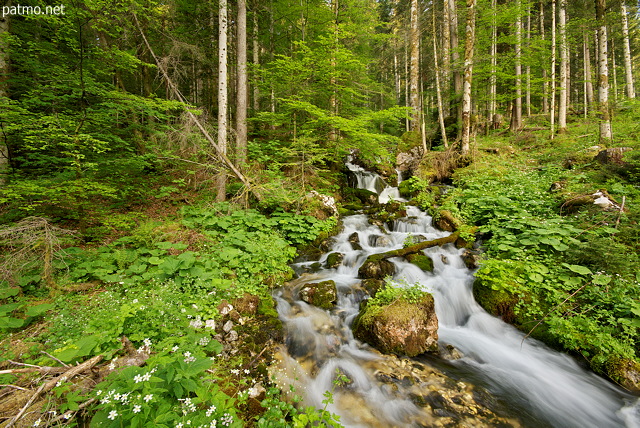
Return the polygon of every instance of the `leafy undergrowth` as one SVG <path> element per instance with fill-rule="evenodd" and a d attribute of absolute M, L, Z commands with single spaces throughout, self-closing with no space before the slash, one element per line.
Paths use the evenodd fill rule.
<path fill-rule="evenodd" d="M 478 226 L 486 257 L 476 275 L 473 294 L 485 308 L 528 333 L 560 349 L 583 356 L 593 369 L 632 389 L 638 389 L 623 371 L 622 366 L 639 369 L 640 355 L 640 272 L 636 269 L 640 264 L 640 226 L 640 182 L 634 173 L 640 166 L 638 159 L 631 158 L 627 166 L 602 165 L 593 159 L 602 147 L 595 147 L 594 124 L 576 122 L 570 136 L 564 135 L 549 141 L 548 133 L 526 131 L 514 137 L 481 138 L 474 162 L 470 166 L 458 170 L 454 176 L 456 188 L 441 200 L 442 207 L 467 222 Z M 590 204 L 569 207 L 567 202 L 592 193 L 604 189 L 617 204 L 606 209 Z M 638 148 L 638 142 L 621 142 L 617 144 Z"/>
<path fill-rule="evenodd" d="M 308 409 L 300 411 L 286 401 L 270 383 L 267 368 L 272 353 L 264 351 L 278 339 L 281 329 L 269 290 L 291 277 L 289 263 L 300 248 L 327 234 L 336 224 L 335 219 L 324 220 L 278 211 L 266 216 L 254 210 L 238 210 L 225 203 L 201 207 L 184 207 L 177 220 L 143 221 L 127 235 L 107 244 L 91 248 L 69 246 L 70 238 L 41 219 L 27 224 L 36 226 L 25 229 L 21 221 L 5 229 L 12 238 L 28 232 L 30 237 L 3 243 L 7 251 L 25 255 L 25 263 L 15 267 L 0 285 L 0 329 L 2 333 L 0 371 L 0 418 L 19 420 L 20 427 L 41 425 L 158 427 L 191 426 L 293 426 L 303 420 L 333 422 L 333 416 L 322 410 Z"/>

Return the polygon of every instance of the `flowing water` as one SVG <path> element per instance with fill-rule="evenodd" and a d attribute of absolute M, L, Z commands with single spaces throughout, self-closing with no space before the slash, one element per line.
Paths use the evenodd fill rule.
<path fill-rule="evenodd" d="M 439 343 L 443 351 L 440 356 L 426 356 L 412 360 L 383 355 L 353 338 L 350 326 L 365 295 L 358 278 L 358 268 L 370 254 L 401 248 L 409 235 L 420 235 L 429 240 L 448 235 L 431 227 L 431 218 L 416 207 L 407 207 L 407 217 L 396 221 L 390 231 L 371 225 L 365 215 L 355 215 L 344 218 L 344 229 L 335 238 L 331 251 L 345 254 L 338 268 L 318 268 L 317 261 L 297 263 L 294 267 L 301 276 L 276 294 L 279 315 L 285 327 L 287 347 L 279 355 L 280 369 L 276 375 L 280 382 L 293 385 L 297 394 L 303 395 L 305 404 L 328 410 L 340 416 L 344 426 L 368 427 L 458 426 L 463 427 L 499 426 L 548 427 L 617 427 L 640 428 L 640 400 L 581 367 L 570 357 L 552 350 L 484 311 L 474 300 L 472 294 L 473 272 L 463 264 L 460 251 L 450 244 L 424 250 L 434 261 L 435 270 L 430 274 L 399 258 L 391 259 L 396 266 L 395 282 L 418 284 L 433 295 L 439 323 Z M 338 290 L 338 302 L 334 309 L 326 311 L 301 301 L 298 293 L 303 284 L 334 280 Z M 392 198 L 398 201 L 397 189 L 387 186 L 381 178 L 354 165 L 347 164 L 357 177 L 358 187 L 376 191 L 382 203 Z M 335 385 L 336 368 L 350 379 L 348 385 Z M 354 249 L 352 244 L 354 232 L 358 236 L 361 249 Z M 325 391 L 332 391 L 334 402 L 326 405 Z M 318 262 L 324 267 L 328 252 Z"/>

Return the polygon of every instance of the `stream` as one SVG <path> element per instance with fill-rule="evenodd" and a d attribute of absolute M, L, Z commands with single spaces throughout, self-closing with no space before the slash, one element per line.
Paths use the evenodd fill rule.
<path fill-rule="evenodd" d="M 332 248 L 317 261 L 304 261 L 292 266 L 300 276 L 275 293 L 279 315 L 285 328 L 286 346 L 278 353 L 279 366 L 274 375 L 283 388 L 290 384 L 304 403 L 340 415 L 340 423 L 348 427 L 577 427 L 617 427 L 640 428 L 640 400 L 582 367 L 573 358 L 551 349 L 484 311 L 475 301 L 472 294 L 473 272 L 467 268 L 460 257 L 462 251 L 451 244 L 423 250 L 434 262 L 434 273 L 426 272 L 401 258 L 390 259 L 396 266 L 395 283 L 416 284 L 433 295 L 439 324 L 438 334 L 441 351 L 438 356 L 425 354 L 411 359 L 382 354 L 352 337 L 351 325 L 366 294 L 360 285 L 358 270 L 368 255 L 401 248 L 407 237 L 420 235 L 429 240 L 449 235 L 431 226 L 431 217 L 415 207 L 408 206 L 407 217 L 395 221 L 392 227 L 383 231 L 369 223 L 366 215 L 354 215 L 343 218 L 343 230 L 333 240 Z M 299 291 L 303 284 L 334 280 L 338 291 L 337 305 L 329 311 L 312 306 L 300 300 Z M 349 168 L 357 178 L 357 186 L 378 192 L 380 201 L 401 200 L 395 187 L 387 186 L 379 176 L 348 162 Z M 326 268 L 324 263 L 331 252 L 345 254 L 338 268 Z M 335 382 L 337 369 L 350 380 L 346 385 L 339 385 Z M 356 232 L 362 249 L 354 249 L 349 239 Z M 325 391 L 331 391 L 333 403 L 326 403 Z"/>

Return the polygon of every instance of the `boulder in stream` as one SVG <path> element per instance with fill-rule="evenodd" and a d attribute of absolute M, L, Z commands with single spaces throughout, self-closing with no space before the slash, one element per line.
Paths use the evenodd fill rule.
<path fill-rule="evenodd" d="M 337 252 L 333 252 L 328 255 L 325 263 L 325 267 L 328 269 L 337 268 L 342 263 L 344 256 L 344 254 Z"/>
<path fill-rule="evenodd" d="M 384 305 L 370 304 L 364 305 L 359 314 L 354 321 L 353 330 L 355 337 L 371 345 L 383 353 L 392 353 L 412 357 L 430 351 L 438 351 L 438 320 L 435 312 L 433 296 L 423 291 L 418 299 L 397 298 L 389 304 Z"/>
<path fill-rule="evenodd" d="M 385 259 L 369 257 L 362 266 L 358 270 L 359 277 L 366 279 L 375 279 L 382 280 L 388 276 L 392 276 L 395 272 L 395 265 L 391 262 Z"/>
<path fill-rule="evenodd" d="M 337 290 L 335 282 L 331 280 L 314 283 L 310 283 L 303 285 L 299 292 L 301 300 L 302 300 L 310 304 L 323 309 L 330 309 L 337 303 Z"/>
<path fill-rule="evenodd" d="M 424 271 L 433 272 L 434 268 L 434 264 L 432 259 L 428 256 L 422 253 L 412 253 L 405 256 L 406 260 L 415 265 Z"/>

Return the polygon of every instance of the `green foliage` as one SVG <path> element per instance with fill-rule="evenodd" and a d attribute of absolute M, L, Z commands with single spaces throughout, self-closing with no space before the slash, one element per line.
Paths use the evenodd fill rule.
<path fill-rule="evenodd" d="M 524 330 L 566 350 L 582 354 L 596 371 L 607 373 L 606 363 L 617 358 L 637 359 L 639 319 L 635 313 L 640 284 L 635 276 L 638 261 L 637 254 L 615 238 L 619 229 L 611 227 L 611 217 L 606 214 L 583 213 L 570 216 L 560 216 L 558 195 L 548 191 L 552 182 L 571 179 L 573 185 L 585 181 L 586 173 L 578 171 L 573 177 L 556 167 L 549 159 L 544 159 L 549 165 L 538 168 L 524 168 L 519 160 L 497 162 L 495 156 L 489 163 L 458 171 L 456 178 L 458 187 L 447 195 L 447 203 L 456 206 L 462 216 L 477 226 L 486 239 L 483 243 L 489 256 L 476 274 L 477 282 L 473 292 L 490 311 L 501 315 Z M 627 196 L 634 195 L 622 183 L 616 182 L 609 186 Z"/>
<path fill-rule="evenodd" d="M 221 350 L 221 345 L 214 341 L 210 341 L 204 346 L 173 347 L 158 353 L 148 359 L 144 368 L 132 366 L 116 371 L 104 382 L 96 386 L 95 398 L 100 400 L 92 420 L 92 425 L 144 427 L 175 426 L 211 424 L 217 422 L 224 426 L 241 427 L 243 423 L 237 417 L 233 399 L 226 395 L 215 382 L 217 376 L 209 374 L 213 362 L 211 357 Z M 202 339 L 197 343 L 206 343 Z"/>
<path fill-rule="evenodd" d="M 405 282 L 395 282 L 390 278 L 386 278 L 384 287 L 381 288 L 375 295 L 375 296 L 367 300 L 367 307 L 370 309 L 378 307 L 381 308 L 389 305 L 396 301 L 402 300 L 414 304 L 418 302 L 423 298 L 425 291 L 421 289 L 418 283 L 410 285 Z"/>

